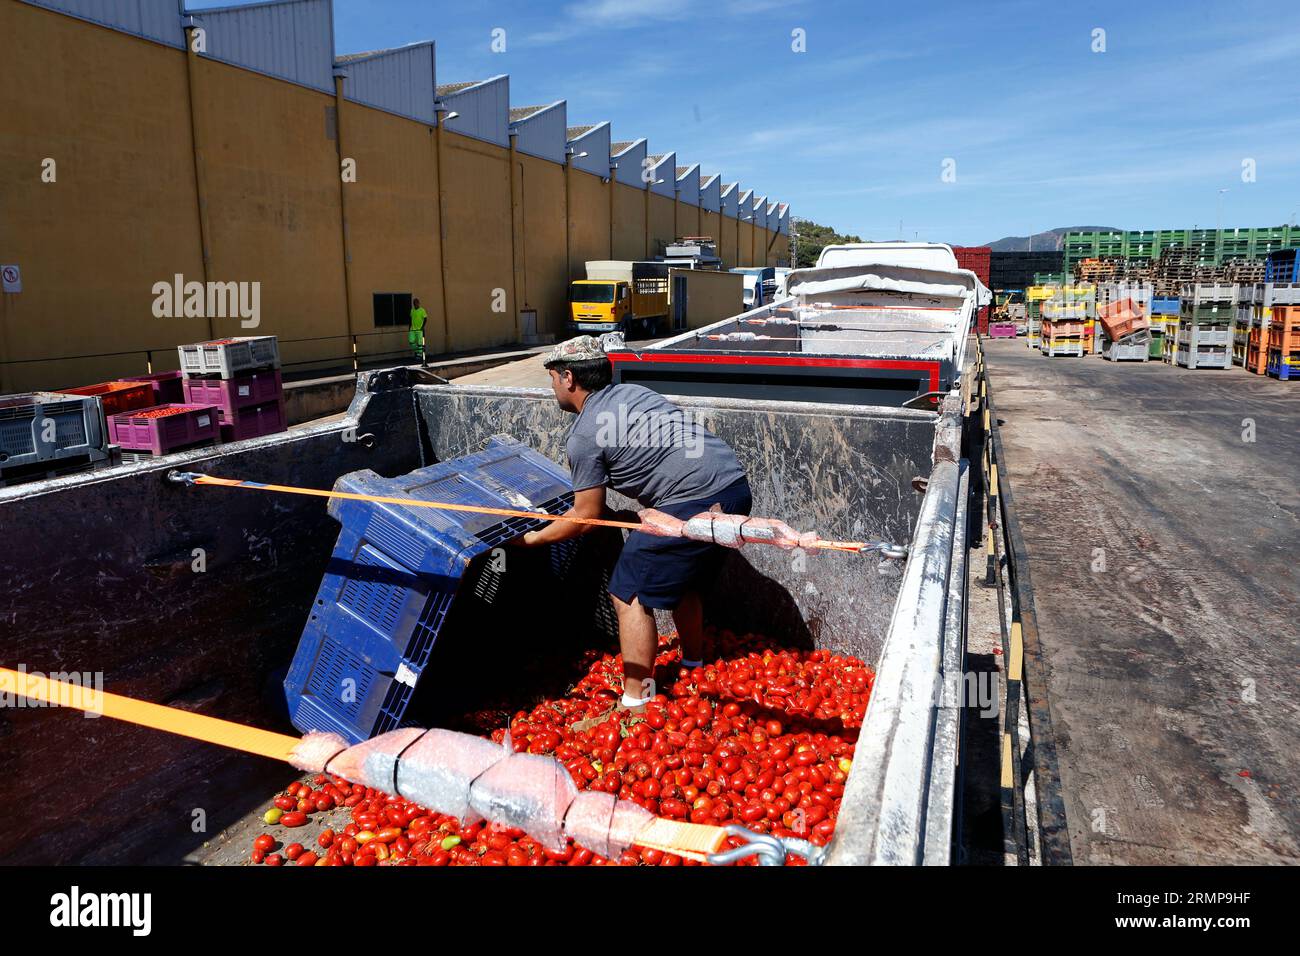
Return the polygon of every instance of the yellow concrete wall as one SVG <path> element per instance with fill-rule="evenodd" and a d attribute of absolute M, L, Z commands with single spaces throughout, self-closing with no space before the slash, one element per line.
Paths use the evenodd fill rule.
<path fill-rule="evenodd" d="M 683 202 L 678 204 L 678 213 L 676 237 L 693 236 L 701 235 L 700 224 L 702 210 L 697 206 Z"/>
<path fill-rule="evenodd" d="M 718 231 L 716 238 L 718 239 L 718 254 L 722 261 L 722 269 L 728 269 L 737 266 L 737 220 L 720 212 Z"/>
<path fill-rule="evenodd" d="M 651 192 L 650 199 L 650 257 L 663 254 L 666 245 L 676 239 L 674 200 Z"/>
<path fill-rule="evenodd" d="M 241 329 L 238 319 L 216 320 L 216 334 L 274 334 L 281 338 L 281 361 L 291 366 L 347 353 L 349 347 L 343 266 L 339 161 L 336 142 L 326 134 L 326 110 L 333 107 L 335 97 L 212 60 L 198 59 L 195 68 L 195 128 L 202 159 L 200 171 L 210 227 L 210 279 L 221 281 L 260 281 L 262 322 L 254 331 Z M 333 336 L 344 338 L 309 342 L 292 340 Z"/>
<path fill-rule="evenodd" d="M 721 213 L 701 209 L 699 216 L 699 235 L 711 237 L 715 243 L 715 249 L 719 247 L 721 224 Z"/>
<path fill-rule="evenodd" d="M 673 277 L 679 275 L 685 276 L 688 284 L 686 324 L 688 329 L 695 329 L 743 312 L 743 276 L 737 273 L 682 269 L 670 269 L 670 289 L 673 285 Z"/>
<path fill-rule="evenodd" d="M 615 189 L 615 204 L 614 253 L 611 258 L 622 260 L 640 260 L 646 255 L 645 245 L 645 191 L 625 184 L 617 183 Z"/>
<path fill-rule="evenodd" d="M 539 333 L 563 335 L 568 279 L 581 276 L 585 259 L 653 257 L 680 234 L 712 235 L 727 266 L 751 264 L 752 229 L 743 226 L 738 253 L 735 221 L 650 193 L 634 187 L 615 183 L 612 241 L 609 184 L 582 170 L 571 171 L 566 209 L 564 167 L 532 157 L 517 157 L 512 197 L 509 150 L 453 133 L 442 133 L 442 199 L 440 212 L 438 133 L 428 125 L 344 101 L 337 125 L 341 143 L 328 133 L 335 97 L 24 4 L 0 2 L 0 36 L 6 37 L 6 80 L 0 87 L 0 260 L 22 266 L 25 292 L 0 298 L 0 390 L 65 386 L 143 372 L 148 348 L 158 369 L 175 367 L 174 345 L 226 334 L 276 334 L 289 371 L 340 363 L 351 353 L 350 335 L 357 332 L 362 356 L 404 352 L 405 328 L 373 337 L 373 293 L 407 291 L 421 298 L 430 316 L 426 337 L 431 354 L 443 348 L 445 277 L 449 348 L 463 351 L 515 342 L 519 307 L 537 309 Z M 245 330 L 238 319 L 154 318 L 154 286 L 179 272 L 187 280 L 260 282 L 261 326 Z M 339 150 L 357 163 L 357 182 L 340 183 Z M 201 243 L 200 195 L 211 239 L 206 274 Z M 57 182 L 39 181 L 44 157 L 57 161 Z M 129 354 L 80 359 L 68 356 L 111 351 Z M 49 363 L 2 364 L 47 356 Z M 345 268 L 344 215 L 350 263 Z"/>
<path fill-rule="evenodd" d="M 538 332 L 562 337 L 567 316 L 563 166 L 530 156 L 517 154 L 516 186 L 521 212 L 522 241 L 520 245 L 521 308 L 536 308 L 538 315 Z"/>
<path fill-rule="evenodd" d="M 510 204 L 508 151 L 498 146 L 445 130 L 443 145 L 443 180 L 446 248 L 445 259 L 451 351 L 460 351 L 505 344 L 515 340 L 515 320 L 511 250 L 512 221 Z M 494 311 L 496 303 L 504 304 L 504 311 Z"/>
<path fill-rule="evenodd" d="M 374 293 L 411 293 L 428 313 L 425 344 L 433 351 L 440 347 L 443 325 L 436 176 L 437 165 L 434 128 L 344 101 L 340 121 L 342 155 L 356 161 L 356 181 L 342 185 L 350 238 L 352 327 L 358 334 L 358 351 L 362 356 L 404 354 L 407 347 L 407 326 L 376 329 L 374 322 Z"/>
<path fill-rule="evenodd" d="M 176 368 L 175 344 L 207 337 L 206 319 L 154 318 L 152 285 L 178 274 L 203 280 L 183 53 L 21 3 L 0 2 L 0 36 L 5 37 L 4 78 L 0 90 L 0 263 L 20 265 L 24 292 L 0 296 L 0 361 L 162 348 L 153 355 L 160 368 Z M 0 365 L 0 391 L 84 384 L 146 370 L 142 352 L 118 357 Z M 54 160 L 55 183 L 40 181 L 45 158 Z"/>
<path fill-rule="evenodd" d="M 762 251 L 761 246 L 756 246 L 755 236 L 756 231 L 752 222 L 741 221 L 739 227 L 739 247 L 737 256 L 738 260 L 737 265 L 744 267 L 761 265 L 760 258 Z"/>
<path fill-rule="evenodd" d="M 570 279 L 585 278 L 585 261 L 610 259 L 609 222 L 609 201 L 608 188 L 598 176 L 572 167 L 569 172 L 571 210 L 569 218 L 570 242 Z"/>

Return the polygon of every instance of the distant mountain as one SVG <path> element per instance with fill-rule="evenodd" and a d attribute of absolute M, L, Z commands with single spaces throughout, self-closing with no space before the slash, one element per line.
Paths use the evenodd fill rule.
<path fill-rule="evenodd" d="M 1117 227 L 1103 226 L 1072 226 L 1056 228 L 1028 236 L 1018 236 L 1006 237 L 987 244 L 992 251 L 1007 252 L 1046 251 L 1058 251 L 1062 249 L 1064 234 L 1071 231 L 1117 231 Z"/>

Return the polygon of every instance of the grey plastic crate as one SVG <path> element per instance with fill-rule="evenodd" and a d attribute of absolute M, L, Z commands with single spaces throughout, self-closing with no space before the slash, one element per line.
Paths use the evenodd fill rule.
<path fill-rule="evenodd" d="M 1205 303 L 1236 303 L 1239 294 L 1237 284 L 1183 284 L 1179 303 L 1185 307 L 1189 305 L 1196 306 Z"/>
<path fill-rule="evenodd" d="M 1129 360 L 1147 362 L 1150 356 L 1150 337 L 1149 330 L 1142 330 L 1126 336 L 1117 341 L 1112 341 L 1107 337 L 1103 337 L 1102 350 L 1103 358 L 1113 361 L 1124 361 Z"/>
<path fill-rule="evenodd" d="M 277 336 L 259 336 L 254 337 L 238 337 L 178 346 L 180 369 L 186 377 L 201 375 L 218 375 L 223 379 L 230 379 L 241 373 L 258 369 L 274 369 L 280 367 Z"/>
<path fill-rule="evenodd" d="M 56 467 L 63 463 L 75 464 L 74 459 L 83 459 L 89 464 L 107 459 L 108 440 L 104 412 L 99 398 L 46 392 L 31 392 L 0 397 L 0 471 L 8 477 L 32 466 Z"/>
<path fill-rule="evenodd" d="M 1230 349 L 1222 346 L 1206 346 L 1194 349 L 1180 345 L 1176 349 L 1175 360 L 1177 365 L 1190 369 L 1226 369 L 1230 367 L 1231 359 Z"/>
<path fill-rule="evenodd" d="M 1175 343 L 1178 348 L 1185 346 L 1196 348 L 1211 346 L 1219 346 L 1230 347 L 1232 343 L 1232 328 L 1209 327 L 1182 322 L 1176 334 Z"/>
<path fill-rule="evenodd" d="M 1279 284 L 1268 284 L 1263 303 L 1267 308 L 1273 305 L 1289 305 L 1300 304 L 1300 284 Z"/>

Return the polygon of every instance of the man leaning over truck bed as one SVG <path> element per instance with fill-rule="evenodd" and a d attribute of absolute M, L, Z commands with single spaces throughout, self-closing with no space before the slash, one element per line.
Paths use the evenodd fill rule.
<path fill-rule="evenodd" d="M 577 416 L 566 443 L 574 491 L 574 504 L 567 514 L 596 519 L 606 512 L 606 487 L 637 500 L 641 505 L 684 519 L 719 505 L 722 512 L 748 515 L 752 506 L 750 488 L 743 470 L 731 448 L 659 393 L 636 384 L 611 384 L 612 368 L 598 340 L 587 334 L 558 344 L 544 361 L 560 408 Z M 701 590 L 713 581 L 725 556 L 724 548 L 707 542 L 661 537 L 630 531 L 608 585 L 618 618 L 625 685 L 619 708 L 639 711 L 653 692 L 649 683 L 658 644 L 653 609 L 671 610 L 679 634 L 684 668 L 700 667 L 703 654 Z M 551 544 L 581 535 L 593 527 L 569 522 L 552 522 L 523 536 L 521 543 L 530 547 Z"/>

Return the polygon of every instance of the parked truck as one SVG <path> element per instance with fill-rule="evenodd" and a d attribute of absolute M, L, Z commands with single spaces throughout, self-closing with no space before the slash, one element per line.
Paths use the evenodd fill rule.
<path fill-rule="evenodd" d="M 352 574 L 357 586 L 339 594 L 382 636 L 415 613 L 420 625 L 437 620 L 435 654 L 451 654 L 460 664 L 430 661 L 411 707 L 442 711 L 513 714 L 573 678 L 532 664 L 575 665 L 577 651 L 556 641 L 566 634 L 609 648 L 612 613 L 601 572 L 546 596 L 567 602 L 563 622 L 513 589 L 535 583 L 531 573 L 496 574 L 490 552 L 457 558 L 455 582 L 401 570 L 419 558 L 391 519 L 369 521 L 355 562 L 332 559 L 341 527 L 318 497 L 179 485 L 167 477 L 173 469 L 316 489 L 413 471 L 499 447 L 500 433 L 558 463 L 569 421 L 547 389 L 457 385 L 398 368 L 361 374 L 349 413 L 283 433 L 0 490 L 0 525 L 23 548 L 0 549 L 0 577 L 8 583 L 6 659 L 39 670 L 94 668 L 107 689 L 263 728 L 289 728 L 281 682 L 305 628 L 321 613 L 322 574 Z M 905 548 L 905 560 L 825 552 L 792 562 L 789 552 L 758 547 L 732 552 L 704 604 L 706 622 L 736 634 L 761 632 L 792 646 L 852 655 L 874 666 L 875 679 L 825 863 L 948 864 L 955 835 L 962 708 L 949 688 L 964 673 L 968 479 L 958 384 L 966 335 L 981 286 L 962 270 L 883 265 L 868 250 L 857 266 L 792 272 L 791 297 L 750 315 L 772 320 L 766 342 L 747 331 L 736 342 L 709 339 L 612 357 L 622 374 L 634 363 L 675 357 L 676 373 L 713 366 L 716 377 L 660 376 L 659 385 L 733 448 L 751 480 L 755 515 L 772 515 L 833 540 L 878 539 Z M 284 783 L 284 769 L 144 727 L 99 720 L 90 735 L 81 721 L 37 708 L 12 708 L 5 716 L 6 774 L 0 776 L 0 858 L 9 863 L 106 863 L 208 860 L 215 851 L 191 831 L 189 814 L 141 814 L 140 806 L 201 806 L 217 792 L 231 808 L 218 822 L 258 832 L 264 807 L 250 796 Z M 551 511 L 570 500 L 533 476 L 487 481 L 467 472 L 439 475 L 419 493 L 455 502 L 489 489 L 516 508 Z M 511 554 L 524 567 L 608 569 L 614 533 L 586 535 L 575 554 Z M 389 694 L 415 685 L 421 666 L 394 638 L 385 646 L 403 659 L 382 673 L 384 688 L 359 686 L 355 709 L 386 707 Z M 440 517 L 467 540 L 498 542 L 528 529 L 489 515 Z M 817 380 L 785 381 L 789 389 L 736 389 L 748 371 L 764 368 L 821 370 L 823 393 L 799 394 Z M 365 663 L 356 648 L 332 648 L 342 669 L 307 691 L 323 694 Z M 892 351 L 899 318 L 919 327 L 904 339 L 932 361 Z M 871 302 L 879 299 L 889 328 L 871 328 Z M 833 386 L 836 368 L 859 381 L 847 391 Z M 193 574 L 196 554 L 204 554 L 204 574 Z M 782 339 L 807 334 L 803 349 Z M 493 679 L 462 679 L 488 669 Z"/>
<path fill-rule="evenodd" d="M 573 280 L 569 290 L 570 316 L 568 328 L 572 334 L 584 333 L 599 334 L 618 330 L 629 336 L 642 334 L 649 336 L 668 326 L 669 312 L 668 264 L 662 262 L 644 261 L 594 260 L 585 263 L 587 279 Z"/>

